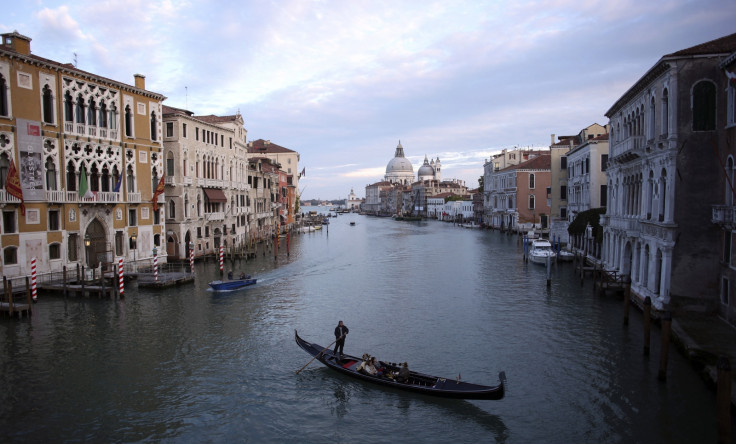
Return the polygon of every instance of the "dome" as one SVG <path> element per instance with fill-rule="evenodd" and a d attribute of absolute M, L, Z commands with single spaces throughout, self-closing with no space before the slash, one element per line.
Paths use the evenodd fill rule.
<path fill-rule="evenodd" d="M 413 167 L 410 161 L 403 157 L 396 157 L 391 159 L 387 165 L 386 170 L 386 174 L 395 173 L 411 173 L 413 176 Z"/>
<path fill-rule="evenodd" d="M 435 171 L 434 170 L 430 165 L 426 156 L 425 157 L 424 164 L 419 168 L 418 173 L 418 177 L 420 178 L 428 176 L 430 177 L 434 176 Z"/>

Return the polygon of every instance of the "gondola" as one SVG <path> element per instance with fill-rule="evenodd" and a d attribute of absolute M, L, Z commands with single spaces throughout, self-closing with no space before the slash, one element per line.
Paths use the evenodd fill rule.
<path fill-rule="evenodd" d="M 505 373 L 500 371 L 499 376 L 500 383 L 496 386 L 487 386 L 469 383 L 450 378 L 444 378 L 428 375 L 413 371 L 406 382 L 400 382 L 393 377 L 387 376 L 374 376 L 357 371 L 363 359 L 342 353 L 338 360 L 331 349 L 303 340 L 295 330 L 295 340 L 299 346 L 326 366 L 345 375 L 369 382 L 427 395 L 448 398 L 486 400 L 498 400 L 504 398 L 505 388 Z M 394 363 L 379 361 L 380 366 L 385 368 L 385 373 L 392 375 L 400 370 L 400 363 Z"/>
<path fill-rule="evenodd" d="M 209 286 L 215 291 L 227 291 L 236 290 L 247 286 L 256 284 L 257 279 L 253 279 L 249 278 L 222 281 L 218 280 L 209 282 Z"/>

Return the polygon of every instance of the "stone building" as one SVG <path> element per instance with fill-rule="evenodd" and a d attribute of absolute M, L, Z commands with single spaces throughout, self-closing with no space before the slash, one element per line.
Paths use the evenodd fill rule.
<path fill-rule="evenodd" d="M 162 248 L 165 224 L 164 194 L 156 192 L 163 177 L 162 95 L 146 90 L 144 76 L 135 74 L 133 86 L 78 69 L 72 64 L 58 62 L 31 54 L 30 37 L 15 32 L 2 35 L 0 46 L 0 198 L 3 219 L 0 246 L 2 250 L 2 274 L 8 277 L 29 275 L 33 258 L 39 273 L 80 265 L 108 267 L 119 258 L 129 261 L 151 258 L 155 248 L 164 262 L 167 255 Z M 5 188 L 8 175 L 16 178 L 22 193 L 23 202 Z M 12 175 L 11 162 L 18 175 Z"/>
<path fill-rule="evenodd" d="M 243 120 L 240 114 L 228 116 L 195 116 L 191 111 L 163 106 L 164 132 L 164 154 L 166 169 L 166 239 L 167 253 L 171 258 L 182 259 L 188 258 L 190 246 L 194 247 L 195 256 L 215 253 L 221 245 L 228 247 L 241 244 L 249 238 L 246 218 L 252 214 L 246 198 L 251 189 L 248 180 L 248 155 L 246 147 L 247 132 L 243 127 Z"/>
<path fill-rule="evenodd" d="M 305 169 L 299 170 L 299 166 L 300 156 L 298 152 L 271 142 L 270 140 L 259 139 L 254 141 L 248 142 L 248 151 L 250 155 L 255 156 L 264 157 L 272 160 L 272 164 L 276 166 L 285 173 L 279 190 L 280 196 L 275 203 L 278 207 L 278 216 L 280 220 L 279 225 L 283 227 L 286 224 L 290 225 L 295 222 L 296 212 L 296 200 L 298 193 L 299 180 L 305 173 Z"/>
<path fill-rule="evenodd" d="M 632 295 L 641 300 L 649 296 L 656 309 L 698 306 L 717 311 L 722 304 L 717 298 L 724 281 L 716 271 L 724 257 L 723 232 L 712 221 L 713 207 L 724 203 L 724 169 L 721 162 L 727 162 L 725 137 L 728 82 L 720 65 L 736 50 L 736 33 L 728 36 L 663 56 L 606 111 L 611 129 L 608 168 L 608 213 L 602 217 L 603 233 L 603 258 L 606 267 L 630 276 Z"/>

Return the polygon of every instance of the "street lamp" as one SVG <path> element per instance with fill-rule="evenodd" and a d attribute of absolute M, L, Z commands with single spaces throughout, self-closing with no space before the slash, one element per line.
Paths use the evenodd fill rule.
<path fill-rule="evenodd" d="M 89 259 L 88 250 L 91 244 L 91 242 L 90 238 L 88 234 L 86 234 L 84 239 L 85 251 L 85 262 L 88 267 L 89 265 Z"/>

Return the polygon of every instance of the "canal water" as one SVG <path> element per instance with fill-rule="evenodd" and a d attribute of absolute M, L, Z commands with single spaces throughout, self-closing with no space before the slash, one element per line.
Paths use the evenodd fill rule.
<path fill-rule="evenodd" d="M 716 442 L 715 396 L 676 350 L 671 350 L 667 382 L 657 381 L 660 345 L 659 328 L 653 328 L 651 356 L 643 356 L 643 332 L 640 312 L 632 309 L 630 325 L 623 327 L 623 303 L 619 297 L 594 295 L 590 280 L 582 288 L 569 263 L 554 267 L 552 287 L 547 288 L 545 267 L 523 262 L 518 239 L 495 232 L 467 229 L 440 222 L 406 222 L 349 214 L 330 219 L 329 228 L 291 238 L 288 257 L 284 239 L 275 260 L 273 251 L 232 267 L 258 278 L 258 285 L 231 293 L 212 293 L 206 283 L 219 277 L 216 263 L 196 264 L 196 283 L 159 292 L 127 286 L 125 300 L 67 298 L 42 295 L 30 320 L 0 320 L 2 387 L 0 394 L 0 431 L 5 442 L 155 441 L 196 442 L 565 442 Z M 311 358 L 294 343 L 295 329 L 303 338 L 326 346 L 334 340 L 333 330 L 340 319 L 350 328 L 344 352 L 357 355 L 368 353 L 388 361 L 408 361 L 411 369 L 488 385 L 497 385 L 499 370 L 507 372 L 507 396 L 499 401 L 444 400 L 368 385 L 334 373 L 315 361 L 296 375 Z"/>

